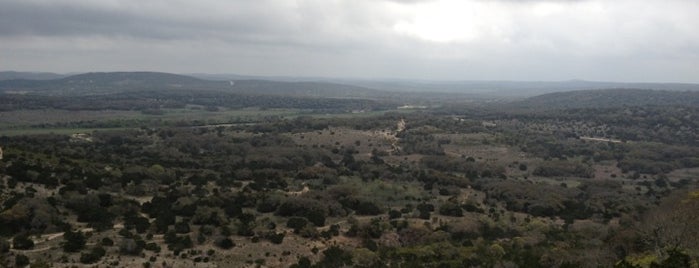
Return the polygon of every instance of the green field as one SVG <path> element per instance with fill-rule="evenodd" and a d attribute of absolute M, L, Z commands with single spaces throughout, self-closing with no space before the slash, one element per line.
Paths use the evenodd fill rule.
<path fill-rule="evenodd" d="M 333 114 L 325 113 L 315 113 L 311 110 L 297 109 L 263 109 L 259 108 L 227 109 L 221 109 L 217 111 L 209 111 L 196 106 L 189 106 L 182 109 L 163 109 L 161 114 L 148 114 L 137 111 L 105 110 L 95 111 L 75 111 L 51 109 L 33 110 L 21 110 L 0 112 L 0 136 L 8 136 L 42 134 L 63 134 L 86 133 L 99 130 L 136 128 L 151 126 L 177 126 L 181 122 L 194 122 L 187 126 L 203 126 L 261 122 L 269 118 L 285 118 L 292 119 L 299 116 L 308 116 L 316 118 L 336 118 L 369 117 L 382 115 L 388 112 L 407 112 L 403 110 L 373 111 L 357 113 L 350 112 Z M 87 123 L 100 126 L 86 126 Z"/>

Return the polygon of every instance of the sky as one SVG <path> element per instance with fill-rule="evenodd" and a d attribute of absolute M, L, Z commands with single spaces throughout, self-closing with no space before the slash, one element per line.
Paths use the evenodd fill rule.
<path fill-rule="evenodd" d="M 689 0 L 410 0 L 72 0 L 0 0 L 0 70 L 67 72 L 112 71 L 157 71 L 179 73 L 225 73 L 249 75 L 382 79 L 386 78 L 436 80 L 500 80 L 555 81 L 575 79 L 603 81 L 699 83 L 699 1 Z"/>

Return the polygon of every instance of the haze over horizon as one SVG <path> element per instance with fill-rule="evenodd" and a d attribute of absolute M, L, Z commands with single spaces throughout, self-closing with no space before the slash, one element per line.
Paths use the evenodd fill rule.
<path fill-rule="evenodd" d="M 487 80 L 560 81 L 578 79 L 594 81 L 699 83 L 699 33 L 694 29 L 699 23 L 699 1 L 636 1 L 476 0 L 468 1 L 446 0 L 321 1 L 229 1 L 217 0 L 193 1 L 79 0 L 5 0 L 0 5 L 0 70 L 57 72 L 124 71 L 144 70 L 178 73 L 232 73 L 244 75 L 356 78 L 386 78 L 436 80 Z"/>

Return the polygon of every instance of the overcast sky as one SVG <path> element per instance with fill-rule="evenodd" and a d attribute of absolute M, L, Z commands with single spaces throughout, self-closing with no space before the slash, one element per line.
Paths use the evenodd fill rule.
<path fill-rule="evenodd" d="M 0 70 L 68 72 L 148 70 L 181 73 L 232 73 L 253 75 L 313 76 L 359 78 L 397 78 L 443 80 L 562 80 L 575 79 L 617 81 L 699 82 L 699 1 L 647 0 L 564 1 L 512 0 L 232 0 L 0 0 Z"/>

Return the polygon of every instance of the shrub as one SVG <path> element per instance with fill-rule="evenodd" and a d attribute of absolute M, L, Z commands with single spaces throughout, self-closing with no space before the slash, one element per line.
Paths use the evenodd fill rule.
<path fill-rule="evenodd" d="M 85 245 L 86 241 L 86 239 L 84 235 L 79 231 L 74 232 L 70 231 L 66 231 L 64 234 L 64 240 L 65 240 L 62 246 L 65 252 L 77 252 L 83 249 Z"/>
<path fill-rule="evenodd" d="M 98 246 L 94 248 L 88 252 L 82 252 L 80 258 L 80 262 L 84 264 L 90 264 L 98 262 L 106 253 L 106 251 L 102 248 Z"/>
<path fill-rule="evenodd" d="M 25 250 L 30 249 L 34 246 L 34 242 L 30 239 L 29 239 L 27 235 L 21 234 L 16 236 L 15 236 L 13 240 L 13 248 L 16 249 Z"/>
<path fill-rule="evenodd" d="M 104 246 L 112 246 L 114 245 L 114 241 L 111 239 L 107 237 L 104 237 L 101 241 L 101 245 Z"/>
<path fill-rule="evenodd" d="M 400 211 L 396 210 L 390 210 L 389 213 L 389 219 L 396 219 L 401 217 L 402 215 L 402 213 Z"/>
<path fill-rule="evenodd" d="M 152 242 L 151 243 L 147 243 L 144 249 L 147 250 L 155 252 L 159 252 L 161 251 L 161 247 L 156 244 L 157 243 Z"/>
<path fill-rule="evenodd" d="M 283 233 L 272 233 L 267 236 L 267 237 L 270 241 L 271 242 L 275 244 L 280 244 L 282 243 L 285 236 L 285 234 Z"/>
<path fill-rule="evenodd" d="M 277 215 L 288 217 L 289 216 L 304 217 L 317 226 L 325 226 L 325 219 L 327 215 L 327 210 L 323 204 L 320 201 L 306 198 L 291 198 L 280 205 L 277 209 Z"/>
<path fill-rule="evenodd" d="M 358 215 L 377 215 L 382 213 L 381 209 L 375 204 L 373 202 L 367 201 L 360 201 L 358 205 L 356 211 Z"/>
<path fill-rule="evenodd" d="M 230 249 L 236 246 L 236 245 L 230 238 L 226 237 L 222 238 L 220 238 L 215 240 L 215 245 L 220 248 L 223 249 Z"/>
<path fill-rule="evenodd" d="M 296 232 L 301 229 L 305 227 L 308 223 L 308 222 L 306 219 L 298 217 L 292 217 L 287 220 L 287 224 L 285 225 L 289 228 L 292 228 Z"/>
<path fill-rule="evenodd" d="M 457 204 L 451 203 L 445 203 L 439 208 L 439 212 L 441 215 L 448 216 L 459 217 L 463 216 L 463 214 L 462 210 Z"/>
<path fill-rule="evenodd" d="M 324 256 L 318 265 L 320 267 L 340 267 L 352 265 L 352 254 L 336 246 L 332 246 L 322 252 Z"/>
<path fill-rule="evenodd" d="M 15 257 L 15 263 L 16 267 L 24 267 L 30 264 L 29 258 L 27 256 L 20 254 Z"/>

